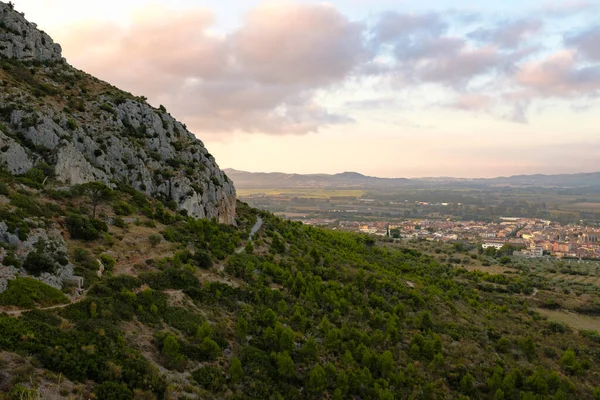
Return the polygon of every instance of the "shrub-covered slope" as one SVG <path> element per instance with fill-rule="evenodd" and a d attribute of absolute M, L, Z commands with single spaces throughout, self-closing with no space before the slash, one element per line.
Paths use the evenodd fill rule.
<path fill-rule="evenodd" d="M 70 295 L 73 303 L 65 307 L 25 312 L 18 318 L 0 315 L 0 350 L 11 363 L 23 355 L 22 364 L 34 363 L 38 367 L 27 376 L 6 374 L 0 385 L 5 392 L 26 390 L 42 394 L 66 378 L 63 394 L 77 398 L 156 399 L 323 399 L 486 398 L 493 399 L 576 398 L 591 399 L 598 396 L 598 334 L 574 332 L 567 326 L 546 321 L 526 305 L 533 287 L 526 275 L 507 277 L 468 271 L 438 263 L 434 257 L 409 249 L 387 247 L 367 236 L 319 229 L 284 221 L 239 203 L 236 227 L 209 220 L 197 220 L 174 212 L 131 188 L 123 187 L 112 194 L 112 200 L 98 205 L 98 217 L 110 222 L 104 227 L 88 223 L 86 229 L 100 229 L 101 235 L 73 239 L 73 227 L 65 222 L 63 232 L 77 273 L 86 277 L 85 296 Z M 38 194 L 40 210 L 52 210 L 54 220 L 82 219 L 92 222 L 91 209 L 80 208 L 87 195 L 75 189 L 66 193 L 44 188 Z M 9 196 L 13 199 L 23 178 L 6 178 Z M 264 223 L 253 242 L 245 240 L 260 215 Z M 34 301 L 40 306 L 53 303 L 38 296 Z M 106 269 L 99 277 L 97 260 L 101 260 Z"/>

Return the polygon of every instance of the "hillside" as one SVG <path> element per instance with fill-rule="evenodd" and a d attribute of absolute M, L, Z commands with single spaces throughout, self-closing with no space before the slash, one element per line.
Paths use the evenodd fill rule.
<path fill-rule="evenodd" d="M 141 97 L 135 97 L 70 66 L 61 56 L 60 46 L 4 3 L 0 3 L 0 78 L 2 85 L 0 96 L 0 163 L 11 173 L 18 174 L 33 173 L 49 165 L 53 167 L 53 178 L 68 184 L 79 184 L 92 181 L 101 181 L 110 185 L 123 182 L 151 196 L 174 202 L 176 208 L 187 211 L 189 215 L 201 218 L 218 218 L 221 222 L 232 223 L 235 216 L 235 189 L 203 144 L 179 122 L 172 118 L 163 107 L 153 108 Z"/>
<path fill-rule="evenodd" d="M 354 172 L 347 172 L 336 174 L 301 174 L 271 173 L 257 173 L 228 169 L 224 170 L 239 189 L 280 189 L 297 188 L 360 189 L 392 189 L 415 188 L 458 187 L 493 187 L 498 186 L 521 187 L 551 187 L 574 188 L 600 187 L 600 172 L 592 173 L 545 175 L 519 175 L 507 177 L 469 179 L 465 178 L 438 177 L 418 178 L 409 179 L 405 178 L 382 178 L 367 176 Z"/>
<path fill-rule="evenodd" d="M 0 399 L 100 399 L 104 400 L 185 399 L 592 399 L 600 399 L 600 332 L 547 320 L 536 310 L 581 309 L 592 317 L 600 314 L 597 293 L 555 287 L 526 269 L 501 268 L 499 259 L 485 272 L 468 267 L 490 264 L 486 255 L 464 245 L 436 248 L 426 243 L 395 244 L 363 235 L 314 228 L 283 220 L 235 200 L 235 188 L 200 142 L 165 112 L 67 65 L 60 57 L 60 48 L 6 4 L 0 2 L 1 91 L 0 214 Z M 354 173 L 341 178 L 355 180 Z"/>

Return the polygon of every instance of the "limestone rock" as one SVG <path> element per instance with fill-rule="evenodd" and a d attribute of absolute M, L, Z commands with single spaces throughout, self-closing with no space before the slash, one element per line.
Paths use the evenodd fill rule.
<path fill-rule="evenodd" d="M 24 173 L 33 167 L 33 163 L 29 156 L 21 145 L 11 138 L 6 135 L 0 130 L 0 167 L 5 167 L 11 174 L 20 174 Z"/>
<path fill-rule="evenodd" d="M 5 71 L 9 76 L 0 92 L 0 161 L 12 174 L 23 174 L 41 162 L 54 166 L 57 179 L 70 185 L 100 180 L 113 187 L 118 182 L 126 183 L 148 195 L 170 202 L 191 216 L 199 218 L 216 218 L 222 223 L 233 224 L 235 220 L 236 193 L 233 185 L 204 146 L 183 124 L 175 120 L 162 106 L 157 109 L 149 105 L 144 99 L 121 91 L 68 65 L 62 58 L 59 46 L 5 3 L 0 2 L 0 57 L 11 58 Z M 42 66 L 24 61 L 44 61 Z"/>
<path fill-rule="evenodd" d="M 15 11 L 10 5 L 0 2 L 0 55 L 3 57 L 24 60 L 51 61 L 58 61 L 62 60 L 62 51 L 60 45 L 54 43 L 51 37 L 45 33 L 38 30 L 36 25 L 27 21 L 24 15 Z"/>

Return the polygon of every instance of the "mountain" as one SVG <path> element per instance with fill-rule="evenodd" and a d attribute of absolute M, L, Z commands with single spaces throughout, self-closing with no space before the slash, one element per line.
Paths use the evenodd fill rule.
<path fill-rule="evenodd" d="M 45 399 L 151 400 L 200 399 L 234 400 L 403 399 L 600 399 L 600 334 L 595 330 L 600 309 L 595 265 L 581 260 L 532 260 L 511 256 L 512 246 L 479 252 L 475 244 L 414 241 L 400 243 L 340 230 L 327 230 L 284 220 L 235 200 L 233 186 L 198 140 L 165 112 L 71 67 L 61 58 L 59 47 L 6 4 L 0 3 L 0 43 L 5 59 L 0 60 L 1 154 L 0 183 L 0 400 Z M 351 172 L 334 177 L 337 181 L 370 184 L 375 179 Z"/>
<path fill-rule="evenodd" d="M 323 187 L 354 188 L 358 187 L 363 188 L 386 188 L 399 187 L 411 182 L 409 179 L 401 178 L 394 179 L 370 177 L 354 172 L 346 172 L 333 175 L 323 174 L 308 174 L 262 173 L 254 173 L 230 169 L 225 169 L 226 173 L 235 184 L 240 188 L 314 188 Z"/>
<path fill-rule="evenodd" d="M 563 187 L 570 188 L 600 186 L 600 172 L 591 173 L 545 175 L 538 174 L 534 175 L 520 175 L 507 177 L 489 178 L 468 178 L 434 177 L 408 179 L 404 178 L 382 178 L 366 176 L 356 172 L 346 172 L 332 175 L 324 174 L 296 174 L 274 173 L 257 173 L 241 171 L 233 169 L 224 169 L 239 189 L 282 188 L 349 188 L 372 189 L 416 187 L 446 186 L 450 185 L 459 186 L 504 186 L 527 187 Z"/>
<path fill-rule="evenodd" d="M 13 174 L 24 174 L 43 163 L 53 167 L 57 180 L 69 184 L 79 184 L 92 181 L 101 181 L 111 185 L 122 181 L 149 195 L 175 202 L 178 208 L 195 217 L 218 218 L 220 222 L 233 223 L 235 216 L 235 188 L 199 139 L 187 130 L 185 125 L 175 120 L 162 106 L 157 109 L 149 105 L 143 97 L 135 97 L 70 66 L 61 56 L 61 47 L 9 5 L 0 2 L 0 45 L 2 90 L 0 94 L 0 164 Z"/>

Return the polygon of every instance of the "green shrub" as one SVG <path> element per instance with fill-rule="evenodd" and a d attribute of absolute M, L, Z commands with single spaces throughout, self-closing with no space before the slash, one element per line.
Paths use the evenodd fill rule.
<path fill-rule="evenodd" d="M 116 265 L 116 261 L 111 255 L 107 254 L 103 254 L 100 256 L 100 260 L 104 266 L 107 271 L 111 271 L 113 270 L 115 265 Z"/>
<path fill-rule="evenodd" d="M 131 390 L 124 384 L 111 381 L 103 383 L 96 388 L 95 392 L 96 398 L 104 400 L 128 400 L 133 399 L 133 394 Z"/>
<path fill-rule="evenodd" d="M 23 264 L 24 269 L 31 274 L 37 276 L 44 272 L 52 273 L 55 269 L 55 263 L 53 259 L 47 254 L 42 251 L 37 250 L 29 253 Z"/>
<path fill-rule="evenodd" d="M 66 225 L 72 238 L 90 241 L 98 239 L 101 237 L 101 232 L 108 232 L 108 227 L 106 223 L 97 219 L 91 219 L 78 214 L 69 214 L 66 219 Z"/>
<path fill-rule="evenodd" d="M 9 281 L 7 290 L 0 294 L 0 304 L 5 305 L 10 305 L 29 308 L 33 308 L 37 303 L 41 306 L 52 306 L 52 305 L 68 303 L 69 301 L 65 295 L 59 290 L 34 279 L 22 277 Z"/>
<path fill-rule="evenodd" d="M 162 239 L 162 238 L 160 235 L 156 234 L 153 234 L 149 235 L 148 239 L 150 243 L 151 247 L 155 248 L 156 247 L 161 243 Z"/>
<path fill-rule="evenodd" d="M 13 254 L 15 253 L 9 253 L 5 255 L 3 259 L 2 264 L 6 266 L 13 266 L 16 268 L 20 268 L 21 266 L 21 261 Z"/>
<path fill-rule="evenodd" d="M 13 400 L 35 400 L 40 399 L 40 395 L 39 390 L 35 389 L 29 389 L 24 386 L 20 384 L 16 384 L 11 390 L 8 394 L 8 399 Z"/>
<path fill-rule="evenodd" d="M 217 392 L 221 390 L 225 382 L 225 379 L 220 369 L 214 366 L 208 366 L 202 367 L 196 370 L 192 374 L 193 378 L 197 381 L 200 386 L 208 390 L 215 391 Z"/>
<path fill-rule="evenodd" d="M 193 257 L 195 264 L 200 268 L 205 269 L 209 269 L 213 266 L 213 262 L 211 257 L 209 253 L 205 251 L 201 250 L 196 250 Z"/>
<path fill-rule="evenodd" d="M 0 182 L 0 195 L 7 196 L 9 195 L 9 189 L 8 185 L 2 182 Z"/>
<path fill-rule="evenodd" d="M 128 216 L 134 213 L 135 212 L 135 208 L 129 204 L 123 201 L 120 201 L 114 204 L 113 205 L 113 209 L 116 215 L 123 216 Z"/>

